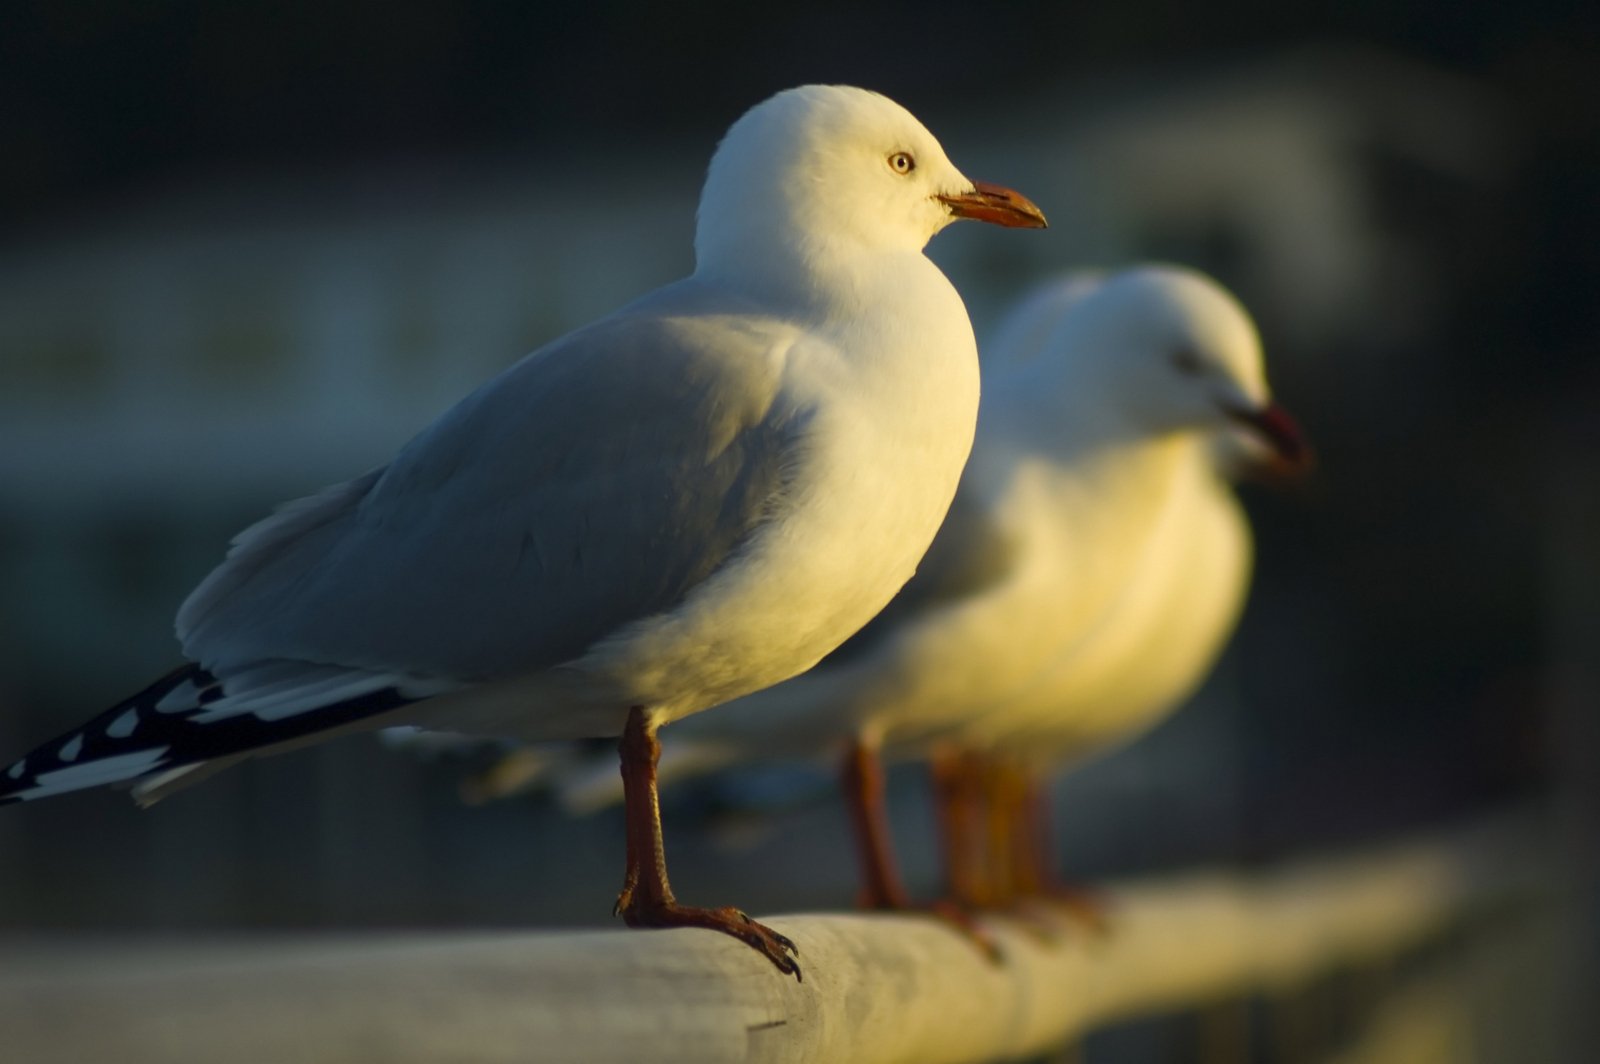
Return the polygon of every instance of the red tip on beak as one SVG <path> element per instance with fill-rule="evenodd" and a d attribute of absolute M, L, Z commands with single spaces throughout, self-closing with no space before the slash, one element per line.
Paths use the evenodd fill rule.
<path fill-rule="evenodd" d="M 1011 189 L 984 182 L 975 182 L 973 191 L 952 195 L 937 195 L 936 198 L 947 205 L 956 217 L 982 221 L 1007 227 L 1044 229 L 1049 225 L 1041 210 L 1027 198 Z"/>
<path fill-rule="evenodd" d="M 1272 402 L 1258 409 L 1230 409 L 1230 416 L 1248 427 L 1265 443 L 1270 447 L 1287 472 L 1304 473 L 1314 465 L 1314 454 L 1303 432 L 1293 417 L 1279 404 Z"/>

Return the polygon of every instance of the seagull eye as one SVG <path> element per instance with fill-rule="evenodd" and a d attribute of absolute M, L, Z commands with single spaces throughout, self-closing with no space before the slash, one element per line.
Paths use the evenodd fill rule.
<path fill-rule="evenodd" d="M 896 174 L 906 175 L 912 172 L 916 166 L 915 158 L 908 152 L 897 152 L 890 155 L 887 160 L 890 167 Z"/>
<path fill-rule="evenodd" d="M 1197 376 L 1203 372 L 1204 366 L 1198 353 L 1191 348 L 1186 347 L 1176 350 L 1172 357 L 1172 363 L 1178 371 L 1187 375 Z"/>

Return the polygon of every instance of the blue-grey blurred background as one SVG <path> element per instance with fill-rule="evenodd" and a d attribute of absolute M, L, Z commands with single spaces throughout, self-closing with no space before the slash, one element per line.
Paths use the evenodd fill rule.
<path fill-rule="evenodd" d="M 1291 493 L 1246 489 L 1258 534 L 1259 577 L 1239 638 L 1195 706 L 1137 746 L 1089 767 L 1061 787 L 1062 840 L 1070 872 L 1090 879 L 1208 861 L 1246 862 L 1446 824 L 1507 803 L 1549 807 L 1579 889 L 1595 890 L 1600 482 L 1600 9 L 1591 4 L 1184 4 L 1168 0 L 1109 3 L 530 4 L 392 0 L 379 4 L 71 0 L 6 4 L 0 22 L 0 763 L 98 711 L 177 662 L 170 616 L 237 530 L 278 501 L 365 471 L 477 382 L 539 344 L 687 270 L 698 180 L 720 133 L 749 104 L 801 81 L 847 81 L 883 90 L 919 114 L 966 173 L 1021 188 L 1051 215 L 1046 235 L 957 226 L 932 245 L 983 330 L 1023 287 L 1055 270 L 1165 258 L 1205 268 L 1235 290 L 1260 321 L 1276 390 L 1320 445 L 1319 476 Z M 0 929 L 605 923 L 622 864 L 618 816 L 571 821 L 535 797 L 473 810 L 455 801 L 461 761 L 416 761 L 359 738 L 235 770 L 144 813 L 104 792 L 0 811 Z M 847 905 L 853 892 L 842 821 L 835 806 L 784 800 L 777 834 L 763 833 L 727 787 L 669 799 L 667 832 L 680 896 L 765 910 Z M 930 884 L 926 820 L 910 773 L 894 792 L 912 880 Z"/>

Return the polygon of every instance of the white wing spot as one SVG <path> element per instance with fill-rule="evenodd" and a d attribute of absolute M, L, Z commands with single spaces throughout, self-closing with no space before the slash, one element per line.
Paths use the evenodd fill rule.
<path fill-rule="evenodd" d="M 14 779 L 20 779 L 26 770 L 27 759 L 23 758 L 11 766 L 7 773 L 8 777 Z"/>
<path fill-rule="evenodd" d="M 106 735 L 111 738 L 121 739 L 129 737 L 136 729 L 139 722 L 139 711 L 135 708 L 127 711 L 114 720 L 106 729 Z"/>
<path fill-rule="evenodd" d="M 66 762 L 74 761 L 82 751 L 84 743 L 84 735 L 80 733 L 75 736 L 62 747 L 58 755 L 60 760 Z"/>
<path fill-rule="evenodd" d="M 15 796 L 26 800 L 32 800 L 87 787 L 105 785 L 125 781 L 154 769 L 171 747 L 170 745 L 87 762 L 83 764 L 40 774 L 32 788 Z"/>

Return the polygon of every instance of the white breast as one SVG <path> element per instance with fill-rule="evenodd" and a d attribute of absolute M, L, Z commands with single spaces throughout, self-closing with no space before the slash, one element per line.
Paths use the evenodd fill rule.
<path fill-rule="evenodd" d="M 617 679 L 636 703 L 655 707 L 659 719 L 670 720 L 774 684 L 809 668 L 872 618 L 912 576 L 948 509 L 973 440 L 978 402 L 976 347 L 963 304 L 949 283 L 928 260 L 916 254 L 883 291 L 862 294 L 873 314 L 810 326 L 806 340 L 788 352 L 781 402 L 802 413 L 803 434 L 779 514 L 765 524 L 734 560 L 669 613 L 631 626 L 575 664 L 576 669 Z"/>
<path fill-rule="evenodd" d="M 1235 626 L 1249 578 L 1251 547 L 1248 525 L 1230 488 L 1216 477 L 1203 450 L 1197 447 L 1165 510 L 1159 526 L 1133 571 L 1133 578 L 1091 633 L 1023 696 L 973 723 L 969 738 L 1044 764 L 1079 757 L 1138 735 L 1185 699 L 1206 675 Z"/>

